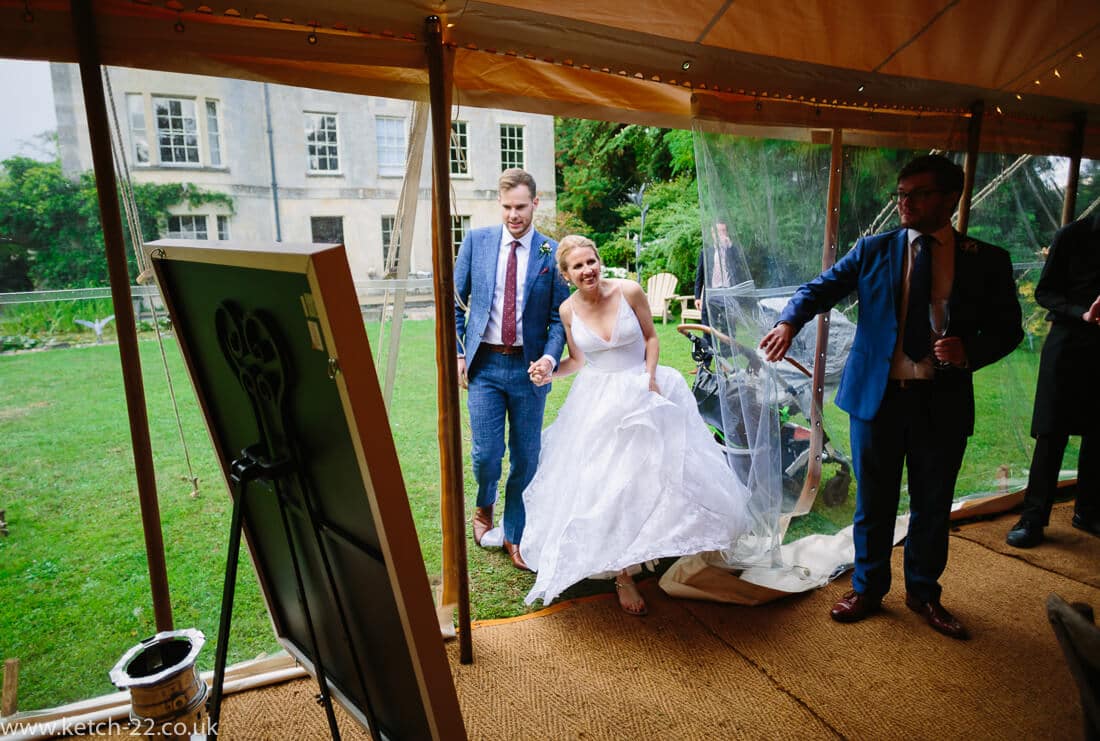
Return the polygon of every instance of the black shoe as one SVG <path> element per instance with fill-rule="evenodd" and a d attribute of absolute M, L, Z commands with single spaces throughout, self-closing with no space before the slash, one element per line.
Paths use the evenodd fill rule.
<path fill-rule="evenodd" d="M 1075 528 L 1083 531 L 1095 536 L 1100 537 L 1100 516 L 1094 516 L 1090 517 L 1080 514 L 1074 514 L 1071 525 Z"/>
<path fill-rule="evenodd" d="M 1006 539 L 1006 543 L 1011 546 L 1018 548 L 1030 548 L 1039 545 L 1044 539 L 1043 530 L 1043 526 L 1034 523 L 1026 519 L 1021 518 L 1008 533 Z"/>

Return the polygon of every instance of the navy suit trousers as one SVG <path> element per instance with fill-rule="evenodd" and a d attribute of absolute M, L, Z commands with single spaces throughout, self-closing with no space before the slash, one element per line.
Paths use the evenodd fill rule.
<path fill-rule="evenodd" d="M 890 562 L 903 466 L 907 469 L 910 518 L 904 553 L 905 584 L 907 592 L 922 601 L 938 600 L 941 590 L 938 580 L 947 564 L 950 513 L 956 480 L 966 447 L 966 429 L 959 424 L 959 394 L 939 390 L 932 380 L 902 388 L 890 382 L 875 419 L 868 421 L 851 417 L 850 434 L 857 485 L 857 500 L 854 518 L 855 570 L 852 581 L 855 592 L 881 596 L 889 590 L 891 581 Z"/>

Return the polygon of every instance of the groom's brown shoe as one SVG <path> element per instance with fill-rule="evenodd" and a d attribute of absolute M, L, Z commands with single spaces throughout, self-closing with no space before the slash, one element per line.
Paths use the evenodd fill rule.
<path fill-rule="evenodd" d="M 483 537 L 493 526 L 493 505 L 486 507 L 476 507 L 472 522 L 473 537 L 476 544 L 480 546 Z"/>
<path fill-rule="evenodd" d="M 878 596 L 859 593 L 853 590 L 849 592 L 832 607 L 830 614 L 833 620 L 843 623 L 851 623 L 860 621 L 880 610 L 882 598 Z"/>
<path fill-rule="evenodd" d="M 520 553 L 520 547 L 517 545 L 505 540 L 503 544 L 503 547 L 505 551 L 510 557 L 514 566 L 518 569 L 527 571 L 531 571 L 523 559 Z"/>

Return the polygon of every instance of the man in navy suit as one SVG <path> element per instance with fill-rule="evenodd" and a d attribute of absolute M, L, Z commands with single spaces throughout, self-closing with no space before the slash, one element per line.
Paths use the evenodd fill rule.
<path fill-rule="evenodd" d="M 471 230 L 463 241 L 454 265 L 459 383 L 469 391 L 468 403 L 472 432 L 472 464 L 478 488 L 473 525 L 473 538 L 478 545 L 491 526 L 505 447 L 505 419 L 508 426 L 509 473 L 505 487 L 504 548 L 517 568 L 527 569 L 518 551 L 526 519 L 522 493 L 534 475 L 539 458 L 544 407 L 550 385 L 536 386 L 528 373 L 548 377 L 556 366 L 564 346 L 564 330 L 557 309 L 570 292 L 555 266 L 557 243 L 534 230 L 533 219 L 539 201 L 533 176 L 518 168 L 503 171 L 499 180 L 499 196 L 503 225 Z"/>
<path fill-rule="evenodd" d="M 891 582 L 890 560 L 903 463 L 908 471 L 910 518 L 904 553 L 906 604 L 939 632 L 958 639 L 969 637 L 965 627 L 941 605 L 939 579 L 947 563 L 950 513 L 957 475 L 974 422 L 972 373 L 1010 353 L 1022 339 L 1021 315 L 1009 255 L 1000 248 L 965 237 L 952 229 L 950 221 L 963 188 L 963 170 L 944 156 L 928 155 L 914 159 L 901 170 L 893 196 L 897 203 L 902 229 L 860 239 L 848 254 L 815 279 L 800 287 L 760 345 L 769 361 L 783 359 L 796 333 L 815 315 L 826 311 L 853 290 L 859 294 L 859 316 L 856 335 L 835 400 L 848 413 L 857 491 L 854 519 L 855 565 L 851 591 L 830 610 L 833 619 L 843 623 L 859 621 L 878 611 Z M 932 341 L 929 307 L 947 305 L 948 335 Z"/>

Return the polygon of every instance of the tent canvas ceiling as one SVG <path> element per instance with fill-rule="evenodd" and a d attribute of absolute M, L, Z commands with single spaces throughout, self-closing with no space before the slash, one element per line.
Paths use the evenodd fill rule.
<path fill-rule="evenodd" d="M 927 126 L 942 126 L 930 112 L 965 119 L 974 101 L 985 101 L 984 149 L 1064 155 L 1072 151 L 1072 113 L 1086 113 L 1085 156 L 1100 157 L 1100 4 L 1092 0 L 913 0 L 902 4 L 872 0 L 630 0 L 559 0 L 543 11 L 517 7 L 501 0 L 349 2 L 345 0 L 263 0 L 245 5 L 225 1 L 202 4 L 193 0 L 97 0 L 94 4 L 101 58 L 107 64 L 229 76 L 394 97 L 426 99 L 425 17 L 443 17 L 445 42 L 455 55 L 455 103 L 688 128 L 694 99 L 711 98 L 705 109 L 722 118 L 749 116 L 754 124 L 805 128 L 807 120 L 822 127 L 877 129 L 879 121 L 902 116 L 892 127 L 918 133 Z M 0 0 L 0 56 L 61 61 L 77 59 L 69 3 L 57 0 Z"/>

